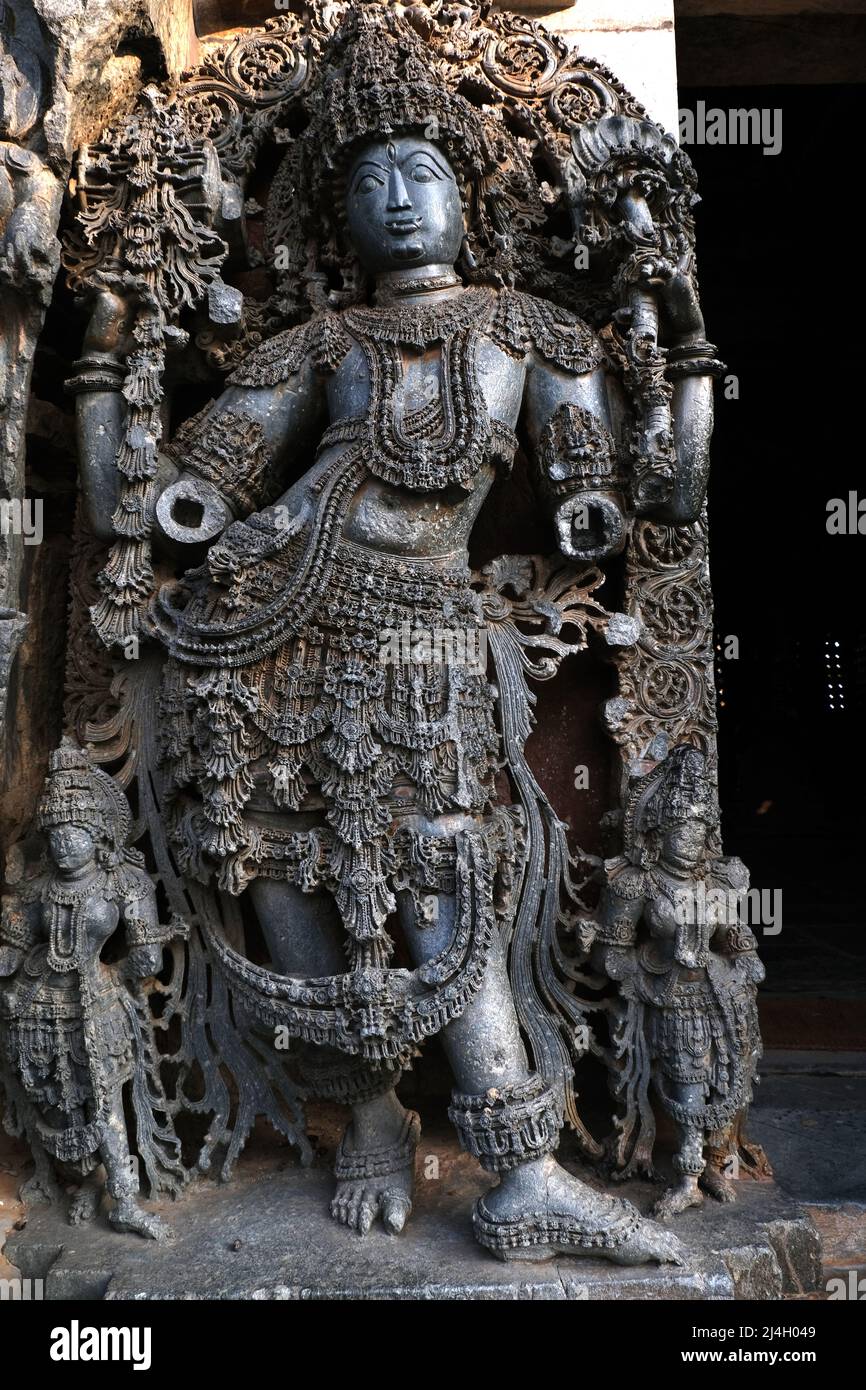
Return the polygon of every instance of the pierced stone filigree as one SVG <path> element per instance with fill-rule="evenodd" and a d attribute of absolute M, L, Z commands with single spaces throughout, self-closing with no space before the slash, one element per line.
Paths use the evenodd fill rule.
<path fill-rule="evenodd" d="M 469 1011 L 477 1032 L 508 1016 L 514 1039 L 498 1102 L 463 1097 L 454 1117 L 472 1152 L 500 1164 L 503 1192 L 521 1191 L 522 1213 L 490 1210 L 475 1222 L 481 1240 L 499 1253 L 532 1247 L 671 1255 L 629 1207 L 586 1194 L 550 1157 L 563 1114 L 591 1157 L 602 1153 L 579 1114 L 574 1068 L 587 1051 L 601 1052 L 590 1023 L 599 1000 L 581 966 L 599 860 L 573 849 L 527 758 L 535 679 L 547 679 L 594 634 L 616 657 L 621 690 L 605 709 L 628 775 L 646 773 L 663 735 L 713 748 L 705 551 L 701 527 L 636 519 L 701 499 L 708 416 L 686 422 L 679 376 L 710 364 L 711 354 L 664 356 L 654 295 L 674 251 L 686 265 L 692 242 L 690 168 L 611 75 L 526 19 L 463 6 L 353 6 L 325 3 L 235 38 L 169 93 L 148 92 L 138 112 L 82 155 L 79 208 L 83 240 L 66 255 L 76 289 L 139 290 L 123 390 L 131 406 L 117 451 L 121 502 L 93 616 L 100 639 L 155 638 L 135 671 L 97 672 L 101 693 L 87 691 L 79 656 L 74 710 L 105 759 L 135 781 L 149 846 L 171 903 L 196 915 L 172 1001 L 183 1026 L 173 1110 L 209 1116 L 199 1166 L 223 1148 L 226 1173 L 263 1112 L 308 1156 L 297 1089 L 267 1040 L 276 1027 L 296 1041 L 290 1058 L 310 1092 L 395 1110 L 388 1089 L 427 1037 Z M 186 313 L 207 299 L 218 323 L 195 340 L 220 371 L 231 363 L 230 395 L 181 428 L 169 449 L 176 467 L 224 497 L 235 519 L 186 569 L 152 549 L 167 347 L 184 344 Z M 453 235 L 446 265 L 432 256 L 402 286 L 362 254 L 350 175 L 362 139 L 388 169 L 399 167 L 407 130 L 434 153 Z M 470 576 L 465 541 L 497 470 L 508 472 L 524 423 L 562 557 L 504 556 Z M 266 136 L 289 146 L 266 201 L 265 258 L 274 293 L 245 308 L 219 277 L 230 247 L 241 258 L 243 187 Z M 292 928 L 315 920 L 325 895 L 342 930 L 345 960 L 320 977 L 294 964 Z M 572 558 L 615 554 L 612 534 L 627 547 L 626 613 L 611 613 L 598 597 L 605 571 Z M 651 257 L 608 194 L 624 183 L 660 208 Z M 604 505 L 605 537 L 582 552 L 575 504 L 587 495 Z M 118 386 L 117 373 L 87 356 L 73 388 L 92 394 Z M 630 946 L 628 909 L 620 908 L 597 939 Z M 351 1158 L 360 1184 L 399 1135 Z M 270 959 L 251 958 L 245 919 L 256 913 Z M 484 637 L 491 661 L 453 658 L 455 644 Z M 587 274 L 574 275 L 567 258 L 586 232 L 591 254 Z M 602 374 L 619 377 L 623 419 L 612 420 Z M 140 190 L 159 189 L 167 216 L 155 221 Z M 541 1172 L 559 1174 L 560 1194 L 545 1207 Z M 397 915 L 412 968 L 395 957 Z M 174 193 L 169 171 L 184 173 L 185 196 Z M 202 381 L 202 357 L 180 368 Z M 534 1071 L 525 1077 L 518 1024 Z M 383 242 L 420 231 L 406 222 Z M 516 805 L 501 805 L 501 773 Z M 490 981 L 508 978 L 494 1007 Z M 237 1082 L 236 1114 L 223 1070 Z M 430 634 L 453 654 L 437 660 Z"/>

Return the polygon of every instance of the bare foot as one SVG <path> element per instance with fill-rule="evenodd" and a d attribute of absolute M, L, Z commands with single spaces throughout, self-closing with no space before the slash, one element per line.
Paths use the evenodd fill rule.
<path fill-rule="evenodd" d="M 695 1177 L 687 1175 L 676 1185 L 669 1188 L 655 1204 L 652 1210 L 652 1216 L 658 1220 L 667 1220 L 691 1207 L 702 1205 L 704 1199 Z"/>
<path fill-rule="evenodd" d="M 414 1155 L 420 1135 L 420 1122 L 415 1112 L 404 1112 L 394 1138 L 376 1147 L 355 1148 L 354 1121 L 349 1124 L 342 1140 L 335 1165 L 336 1189 L 329 1211 L 335 1220 L 365 1235 L 378 1215 L 389 1233 L 396 1234 L 402 1230 L 411 1211 L 414 1186 Z"/>
<path fill-rule="evenodd" d="M 158 1215 L 144 1211 L 131 1199 L 118 1199 L 114 1208 L 109 1215 L 109 1219 L 118 1231 L 138 1234 L 145 1238 L 161 1241 L 171 1238 L 174 1233 L 171 1227 Z"/>
<path fill-rule="evenodd" d="M 733 1180 L 727 1178 L 722 1170 L 715 1166 L 709 1164 L 700 1178 L 700 1185 L 705 1191 L 717 1200 L 724 1203 L 729 1203 L 736 1200 L 736 1194 Z"/>
<path fill-rule="evenodd" d="M 67 1216 L 68 1224 L 75 1225 L 87 1224 L 94 1220 L 100 1204 L 102 1193 L 100 1188 L 88 1185 L 84 1185 L 77 1190 L 70 1201 Z"/>
<path fill-rule="evenodd" d="M 52 1204 L 61 1201 L 63 1195 L 59 1185 L 51 1173 L 38 1170 L 20 1186 L 18 1195 L 21 1201 L 28 1205 Z"/>
<path fill-rule="evenodd" d="M 608 1259 L 622 1265 L 637 1265 L 648 1261 L 682 1263 L 680 1242 L 669 1231 L 642 1217 L 632 1203 L 597 1192 L 564 1170 L 551 1155 L 502 1174 L 501 1184 L 475 1203 L 474 1222 L 476 1239 L 502 1259 L 543 1261 L 561 1253 Z"/>

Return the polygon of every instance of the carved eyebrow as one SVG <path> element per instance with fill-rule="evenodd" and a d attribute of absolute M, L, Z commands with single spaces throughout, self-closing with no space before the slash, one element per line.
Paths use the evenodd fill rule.
<path fill-rule="evenodd" d="M 363 159 L 354 171 L 353 177 L 357 175 L 366 165 L 386 174 L 389 172 L 388 166 L 383 165 L 371 159 Z"/>
<path fill-rule="evenodd" d="M 450 173 L 435 155 L 427 149 L 422 149 L 418 148 L 408 152 L 401 162 L 404 163 L 413 158 L 422 158 L 426 159 L 438 169 L 440 170 L 444 177 L 453 177 Z"/>

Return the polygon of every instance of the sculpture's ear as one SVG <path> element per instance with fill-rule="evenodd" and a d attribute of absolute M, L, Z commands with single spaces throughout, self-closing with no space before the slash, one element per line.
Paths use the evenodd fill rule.
<path fill-rule="evenodd" d="M 103 832 L 96 837 L 96 860 L 101 868 L 115 868 L 121 860 L 121 853 L 108 835 Z"/>

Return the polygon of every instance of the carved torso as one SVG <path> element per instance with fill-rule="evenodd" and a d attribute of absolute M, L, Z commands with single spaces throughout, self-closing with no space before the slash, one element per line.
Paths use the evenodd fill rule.
<path fill-rule="evenodd" d="M 346 538 L 386 551 L 423 556 L 463 549 L 498 468 L 511 466 L 529 371 L 576 375 L 591 371 L 602 359 L 595 336 L 571 314 L 517 292 L 475 288 L 428 305 L 403 303 L 379 308 L 360 307 L 322 317 L 274 339 L 251 356 L 230 380 L 235 390 L 231 408 L 255 409 L 255 402 L 244 388 L 267 387 L 323 395 L 319 415 L 311 404 L 310 418 L 328 417 L 315 465 L 280 499 L 290 510 L 301 506 L 310 491 L 352 444 L 364 443 L 365 476 L 358 483 L 342 522 Z M 173 448 L 176 461 L 185 463 L 193 423 L 184 430 Z M 219 415 L 208 426 L 219 430 Z"/>

